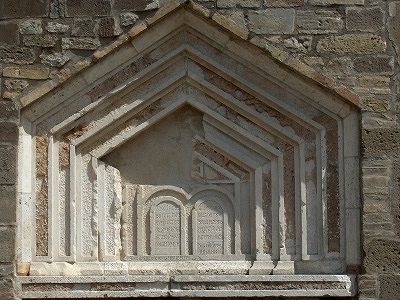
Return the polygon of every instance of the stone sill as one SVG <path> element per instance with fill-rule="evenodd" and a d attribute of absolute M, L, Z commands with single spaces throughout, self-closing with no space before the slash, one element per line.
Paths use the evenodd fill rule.
<path fill-rule="evenodd" d="M 135 275 L 133 276 L 35 276 L 17 277 L 16 283 L 18 296 L 24 299 L 51 298 L 100 298 L 117 297 L 121 298 L 128 297 L 253 297 L 266 297 L 270 296 L 291 297 L 351 297 L 356 295 L 355 275 L 178 275 L 174 276 L 162 275 Z"/>

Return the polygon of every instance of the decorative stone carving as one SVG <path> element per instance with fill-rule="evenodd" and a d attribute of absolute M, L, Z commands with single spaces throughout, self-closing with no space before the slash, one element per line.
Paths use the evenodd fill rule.
<path fill-rule="evenodd" d="M 258 296 L 275 295 L 267 278 L 257 275 L 345 273 L 346 265 L 360 261 L 356 237 L 347 226 L 350 209 L 358 211 L 357 182 L 354 178 L 358 176 L 357 111 L 353 105 L 284 68 L 260 50 L 247 45 L 185 8 L 180 8 L 66 83 L 61 90 L 54 91 L 22 109 L 20 182 L 25 193 L 35 201 L 24 201 L 20 210 L 23 220 L 36 226 L 19 231 L 24 245 L 19 245 L 21 262 L 31 262 L 31 275 L 117 276 L 161 274 L 222 275 L 258 274 L 238 277 L 236 286 L 247 290 L 256 285 Z M 331 277 L 332 284 L 322 284 L 323 280 L 309 277 L 307 281 L 318 282 L 315 295 L 321 295 L 331 288 L 339 291 L 336 295 L 351 295 L 352 280 Z M 175 285 L 188 292 L 175 291 L 176 295 L 209 295 L 204 291 L 209 285 L 222 290 L 228 283 L 200 285 L 211 280 L 196 277 L 199 283 Z M 137 296 L 148 295 L 136 285 L 110 283 L 111 294 L 118 296 L 126 289 L 138 287 Z M 22 292 L 30 295 L 35 287 L 23 281 Z M 165 296 L 167 277 L 156 294 Z M 90 279 L 78 277 L 70 282 L 85 282 Z M 55 289 L 61 288 L 56 280 L 49 278 Z M 285 286 L 284 279 L 271 285 Z M 147 283 L 142 277 L 131 277 Z M 29 211 L 36 211 L 36 219 Z"/>

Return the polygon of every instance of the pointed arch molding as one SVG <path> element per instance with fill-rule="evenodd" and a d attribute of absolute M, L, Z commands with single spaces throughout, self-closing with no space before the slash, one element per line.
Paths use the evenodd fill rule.
<path fill-rule="evenodd" d="M 95 287 L 108 284 L 108 296 L 224 296 L 224 286 L 230 284 L 230 295 L 245 296 L 350 296 L 354 294 L 354 278 L 345 271 L 360 263 L 359 229 L 360 225 L 359 183 L 358 108 L 348 100 L 280 64 L 263 51 L 197 13 L 189 5 L 177 7 L 132 38 L 120 44 L 110 53 L 57 88 L 33 101 L 21 99 L 23 105 L 19 152 L 19 262 L 31 262 L 30 278 L 20 277 L 18 283 L 22 297 L 60 296 L 79 297 L 85 293 L 79 286 L 92 285 L 90 297 L 102 297 Z M 71 283 L 82 283 L 66 293 L 61 289 Z M 49 292 L 39 291 L 41 285 L 55 285 Z M 184 272 L 192 276 L 170 276 Z M 211 285 L 220 292 L 210 293 Z"/>

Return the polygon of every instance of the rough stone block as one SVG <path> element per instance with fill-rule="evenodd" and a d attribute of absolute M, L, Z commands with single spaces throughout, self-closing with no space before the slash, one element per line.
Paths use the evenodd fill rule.
<path fill-rule="evenodd" d="M 291 7 L 300 6 L 304 5 L 305 0 L 265 0 L 265 2 L 266 6 L 271 7 Z"/>
<path fill-rule="evenodd" d="M 116 35 L 117 31 L 116 30 L 116 23 L 114 18 L 112 17 L 106 17 L 108 18 L 103 18 L 99 20 L 98 31 L 98 35 L 101 37 L 111 37 L 115 35 Z"/>
<path fill-rule="evenodd" d="M 40 55 L 41 61 L 43 64 L 54 67 L 61 67 L 67 62 L 70 60 L 70 56 L 68 55 L 69 54 L 56 52 L 57 53 L 43 53 Z"/>
<path fill-rule="evenodd" d="M 364 0 L 308 0 L 309 4 L 314 5 L 328 6 L 335 5 L 364 5 Z"/>
<path fill-rule="evenodd" d="M 17 151 L 16 146 L 12 145 L 0 145 L 0 184 L 15 184 L 16 180 L 16 155 Z"/>
<path fill-rule="evenodd" d="M 26 20 L 21 22 L 19 26 L 21 35 L 22 34 L 40 34 L 43 32 L 42 25 L 42 20 L 38 19 L 33 19 L 29 20 Z"/>
<path fill-rule="evenodd" d="M 392 155 L 398 156 L 400 148 L 400 130 L 396 129 L 384 128 L 369 130 L 363 130 L 362 137 L 362 147 L 365 155 L 371 156 Z"/>
<path fill-rule="evenodd" d="M 29 17 L 44 17 L 48 15 L 49 0 L 36 1 L 28 0 L 21 0 L 17 1 L 13 0 L 2 0 L 0 3 L 0 18 L 16 18 L 20 17 L 24 18 Z"/>
<path fill-rule="evenodd" d="M 283 43 L 286 48 L 293 52 L 298 52 L 305 53 L 311 50 L 312 42 L 312 37 L 310 36 L 301 36 L 297 37 L 292 37 L 284 40 Z"/>
<path fill-rule="evenodd" d="M 319 53 L 330 52 L 340 54 L 352 53 L 357 54 L 366 54 L 381 53 L 386 50 L 386 43 L 384 39 L 380 36 L 371 34 L 346 34 L 344 35 L 334 36 L 330 36 L 322 39 L 318 42 L 317 46 L 317 50 Z"/>
<path fill-rule="evenodd" d="M 380 275 L 378 278 L 379 288 L 378 292 L 379 298 L 377 299 L 383 300 L 387 300 L 398 299 L 398 298 L 400 294 L 400 275 L 396 274 L 397 275 Z"/>
<path fill-rule="evenodd" d="M 16 221 L 16 193 L 15 186 L 13 185 L 0 185 L 0 223 L 6 224 L 13 223 Z"/>
<path fill-rule="evenodd" d="M 294 32 L 295 10 L 288 8 L 270 8 L 272 9 L 257 11 L 249 11 L 248 16 L 249 26 L 250 30 L 258 34 L 289 34 Z"/>
<path fill-rule="evenodd" d="M 34 46 L 41 47 L 53 47 L 57 44 L 58 38 L 57 36 L 53 35 L 45 34 L 47 35 L 27 35 L 23 37 L 23 41 L 24 45 L 32 47 Z"/>
<path fill-rule="evenodd" d="M 354 59 L 354 67 L 357 72 L 364 73 L 389 73 L 393 72 L 394 64 L 394 58 L 390 56 L 364 56 L 362 57 L 358 57 Z"/>
<path fill-rule="evenodd" d="M 400 2 L 396 1 L 397 2 L 390 2 L 389 5 L 389 24 L 388 28 L 389 34 L 390 39 L 393 41 L 398 54 L 399 56 L 400 50 Z"/>
<path fill-rule="evenodd" d="M 12 22 L 1 22 L 0 25 L 0 43 L 13 44 L 18 44 L 19 40 L 19 38 L 18 31 L 19 33 L 18 25 Z"/>
<path fill-rule="evenodd" d="M 217 0 L 217 7 L 220 8 L 231 8 L 235 7 L 252 8 L 256 8 L 261 6 L 261 1 L 259 0 L 243 0 L 245 1 L 239 0 Z"/>
<path fill-rule="evenodd" d="M 0 276 L 0 299 L 5 300 L 12 300 L 16 299 L 14 291 L 13 284 L 11 277 L 4 277 Z"/>
<path fill-rule="evenodd" d="M 296 20 L 296 24 L 298 28 L 299 32 L 318 34 L 325 33 L 333 33 L 337 32 L 343 28 L 343 23 L 342 16 L 339 12 L 335 11 L 323 10 L 310 10 L 306 11 L 297 11 Z"/>
<path fill-rule="evenodd" d="M 383 27 L 384 21 L 384 15 L 382 10 L 378 7 L 373 7 L 371 8 L 348 8 L 346 11 L 346 29 L 353 31 L 359 31 L 374 32 L 379 30 Z"/>
<path fill-rule="evenodd" d="M 111 10 L 111 0 L 66 0 L 66 16 L 74 17 L 75 16 L 106 16 L 110 14 Z M 136 1 L 131 1 L 134 2 Z"/>
<path fill-rule="evenodd" d="M 14 273 L 14 264 L 6 263 L 0 263 L 0 277 L 7 276 L 12 276 Z"/>
<path fill-rule="evenodd" d="M 9 143 L 16 142 L 18 139 L 18 128 L 16 124 L 12 122 L 3 122 L 1 123 L 0 124 L 0 141 Z"/>
<path fill-rule="evenodd" d="M 71 35 L 74 36 L 78 36 L 91 37 L 95 36 L 94 30 L 95 26 L 95 21 L 91 18 L 75 18 L 73 22 Z"/>
<path fill-rule="evenodd" d="M 364 247 L 365 252 L 366 254 L 364 260 L 364 266 L 367 272 L 374 273 L 400 273 L 400 262 L 399 257 L 400 241 L 384 240 L 373 240 Z"/>
<path fill-rule="evenodd" d="M 3 263 L 12 262 L 14 259 L 15 255 L 14 250 L 15 252 L 15 228 L 12 226 L 0 226 L 0 262 Z"/>
<path fill-rule="evenodd" d="M 129 0 L 115 0 L 114 7 L 114 8 L 119 9 L 131 10 L 136 11 L 144 11 L 153 10 L 159 8 L 159 1 L 157 0 L 137 0 L 133 1 Z"/>
<path fill-rule="evenodd" d="M 3 76 L 8 77 L 18 78 L 39 80 L 46 79 L 49 77 L 49 72 L 50 72 L 48 67 L 46 67 L 38 65 L 39 66 L 32 66 L 10 67 L 5 67 L 3 70 Z"/>
<path fill-rule="evenodd" d="M 130 12 L 122 12 L 120 15 L 120 22 L 121 26 L 127 26 L 135 24 L 139 17 L 137 14 Z"/>
<path fill-rule="evenodd" d="M 54 22 L 48 22 L 47 27 L 46 25 L 46 30 L 51 33 L 64 33 L 68 31 L 70 27 L 70 26 L 65 24 Z"/>
<path fill-rule="evenodd" d="M 30 64 L 34 62 L 35 60 L 35 54 L 33 50 L 29 48 L 17 46 L 1 45 L 0 46 L 0 62 L 8 63 L 25 64 Z"/>
<path fill-rule="evenodd" d="M 6 121 L 14 121 L 14 122 L 18 121 L 19 117 L 19 109 L 16 103 L 12 101 L 0 101 L 0 119 Z"/>
<path fill-rule="evenodd" d="M 100 42 L 98 39 L 88 38 L 63 38 L 62 41 L 62 48 L 65 49 L 72 49 L 91 50 L 95 50 L 100 46 Z"/>
<path fill-rule="evenodd" d="M 246 39 L 249 33 L 248 29 L 247 29 L 244 15 L 242 11 L 228 11 L 230 12 L 222 13 L 215 13 L 213 16 L 213 21 L 214 19 L 217 23 L 226 28 L 230 31 L 245 39 Z"/>

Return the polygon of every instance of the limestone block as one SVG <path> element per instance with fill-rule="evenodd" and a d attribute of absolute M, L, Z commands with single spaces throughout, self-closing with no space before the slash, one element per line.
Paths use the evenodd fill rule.
<path fill-rule="evenodd" d="M 95 27 L 95 21 L 91 18 L 75 18 L 73 22 L 71 33 L 71 36 L 88 37 L 94 37 L 95 35 L 94 29 Z"/>
<path fill-rule="evenodd" d="M 0 19 L 9 18 L 16 18 L 37 17 L 46 17 L 48 13 L 49 1 L 50 0 L 38 1 L 22 0 L 17 2 L 13 0 L 6 0 L 1 2 L 0 11 Z"/>
<path fill-rule="evenodd" d="M 363 130 L 362 135 L 362 146 L 364 150 L 365 155 L 373 156 L 388 155 L 393 155 L 398 156 L 399 152 L 400 142 L 400 131 L 396 129 L 379 128 L 379 129 Z"/>
<path fill-rule="evenodd" d="M 29 86 L 29 84 L 26 80 L 14 79 L 7 79 L 5 80 L 4 81 L 4 85 L 7 90 L 10 91 L 21 93 L 23 90 Z"/>
<path fill-rule="evenodd" d="M 19 26 L 20 28 L 20 33 L 23 34 L 40 34 L 43 32 L 42 25 L 42 20 L 38 19 L 33 19 L 29 20 L 26 20 L 21 22 Z"/>
<path fill-rule="evenodd" d="M 378 280 L 379 287 L 377 292 L 378 292 L 379 297 L 377 298 L 380 300 L 389 300 L 398 298 L 400 294 L 400 275 L 396 274 L 397 275 L 379 275 Z"/>
<path fill-rule="evenodd" d="M 0 145 L 0 184 L 14 184 L 16 181 L 16 146 L 8 145 Z"/>
<path fill-rule="evenodd" d="M 11 44 L 18 44 L 19 40 L 18 29 L 19 31 L 18 26 L 16 23 L 12 22 L 0 22 L 0 43 Z"/>
<path fill-rule="evenodd" d="M 32 49 L 25 47 L 4 45 L 0 45 L 0 62 L 8 63 L 23 64 L 30 64 L 34 62 L 36 57 L 34 52 L 33 49 Z"/>
<path fill-rule="evenodd" d="M 390 2 L 389 5 L 389 24 L 388 28 L 389 32 L 389 36 L 390 38 L 394 43 L 398 57 L 400 54 L 400 3 L 396 1 L 397 2 Z"/>
<path fill-rule="evenodd" d="M 3 122 L 1 123 L 0 124 L 0 141 L 7 143 L 16 143 L 18 139 L 18 128 L 16 124 L 12 122 Z"/>
<path fill-rule="evenodd" d="M 305 0 L 264 0 L 265 4 L 269 7 L 290 7 L 301 6 L 304 4 Z"/>
<path fill-rule="evenodd" d="M 270 8 L 272 9 L 257 11 L 248 11 L 249 30 L 257 34 L 289 34 L 294 32 L 295 10 L 288 8 Z"/>
<path fill-rule="evenodd" d="M 393 72 L 394 64 L 394 58 L 391 56 L 378 56 L 374 55 L 376 56 L 368 56 L 358 57 L 354 59 L 354 68 L 357 72 L 364 73 L 389 73 L 389 74 Z"/>
<path fill-rule="evenodd" d="M 100 42 L 98 39 L 86 38 L 62 38 L 62 48 L 65 49 L 72 49 L 91 50 L 95 50 L 100 46 Z"/>
<path fill-rule="evenodd" d="M 244 13 L 240 11 L 230 11 L 226 13 L 215 13 L 212 18 L 219 24 L 226 28 L 230 31 L 245 39 L 247 38 L 249 32 L 246 26 L 245 17 L 244 18 Z"/>
<path fill-rule="evenodd" d="M 115 0 L 114 8 L 119 9 L 131 10 L 136 11 L 143 11 L 154 10 L 158 8 L 159 8 L 159 1 L 157 0 L 139 0 L 135 1 L 125 0 Z"/>
<path fill-rule="evenodd" d="M 382 239 L 378 240 L 373 240 L 364 246 L 364 250 L 366 254 L 364 260 L 364 266 L 367 272 L 374 273 L 399 273 L 400 269 L 400 262 L 398 258 L 398 252 L 400 248 L 400 242 L 395 240 L 385 240 Z M 385 236 L 383 229 L 381 232 L 381 236 Z M 375 225 L 378 231 L 379 229 L 378 225 Z"/>
<path fill-rule="evenodd" d="M 333 5 L 364 5 L 364 1 L 366 0 L 309 0 L 308 3 L 312 5 L 330 6 Z"/>
<path fill-rule="evenodd" d="M 48 47 L 54 47 L 58 41 L 58 37 L 54 35 L 44 34 L 46 35 L 27 35 L 23 37 L 23 42 L 25 46 L 29 46 Z"/>
<path fill-rule="evenodd" d="M 106 16 L 110 14 L 111 8 L 111 1 L 107 0 L 87 0 L 83 1 L 79 0 L 66 0 L 66 16 L 74 17 L 77 16 Z"/>
<path fill-rule="evenodd" d="M 14 185 L 0 185 L 0 224 L 7 224 L 14 223 L 16 220 L 16 190 Z"/>
<path fill-rule="evenodd" d="M 4 276 L 5 277 L 0 276 L 0 299 L 8 300 L 12 300 L 15 299 L 15 298 L 14 288 L 13 283 L 11 275 L 10 277 Z"/>
<path fill-rule="evenodd" d="M 5 67 L 3 70 L 3 76 L 8 77 L 16 78 L 29 79 L 36 79 L 34 80 L 47 79 L 49 76 L 49 72 L 50 72 L 48 67 L 46 67 L 38 65 L 39 66 L 32 66 L 10 67 Z"/>
<path fill-rule="evenodd" d="M 339 31 L 344 27 L 343 22 L 342 15 L 338 11 L 324 10 L 312 10 L 302 11 L 300 10 L 296 12 L 296 24 L 299 31 L 300 32 L 318 34 L 335 33 Z"/>
<path fill-rule="evenodd" d="M 0 120 L 9 121 L 14 121 L 14 122 L 18 121 L 19 117 L 19 111 L 18 107 L 16 103 L 12 101 L 0 101 Z"/>
<path fill-rule="evenodd" d="M 374 32 L 382 29 L 384 22 L 384 14 L 381 8 L 377 6 L 378 7 L 366 8 L 346 8 L 346 26 L 347 30 L 353 31 L 357 31 Z"/>
<path fill-rule="evenodd" d="M 10 226 L 0 226 L 0 241 L 1 239 L 0 248 L 0 263 L 5 263 L 14 261 L 15 249 L 15 228 Z"/>
<path fill-rule="evenodd" d="M 47 53 L 43 52 L 40 56 L 41 60 L 42 63 L 49 66 L 56 67 L 61 67 L 70 60 L 70 56 L 66 53 L 62 53 L 58 52 L 54 53 Z"/>
<path fill-rule="evenodd" d="M 256 8 L 261 6 L 261 0 L 243 0 L 245 1 L 237 0 L 217 0 L 217 7 L 220 8 L 231 8 L 235 7 L 252 8 Z"/>
<path fill-rule="evenodd" d="M 63 33 L 67 32 L 70 28 L 70 26 L 69 25 L 56 22 L 48 22 L 46 28 L 47 31 L 51 33 Z"/>
<path fill-rule="evenodd" d="M 347 35 L 331 36 L 327 37 L 320 40 L 317 45 L 317 50 L 319 53 L 330 52 L 340 54 L 352 53 L 357 54 L 366 54 L 381 53 L 386 50 L 386 43 L 381 36 L 370 34 L 345 34 Z"/>
<path fill-rule="evenodd" d="M 122 12 L 120 15 L 120 22 L 121 26 L 126 26 L 133 25 L 139 18 L 140 17 L 136 14 L 131 12 Z"/>

